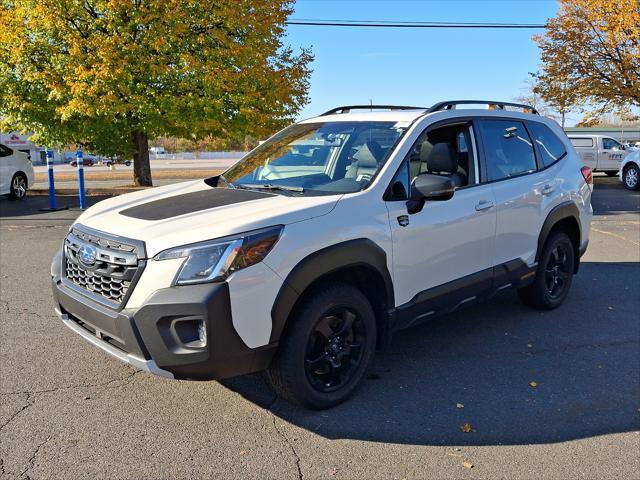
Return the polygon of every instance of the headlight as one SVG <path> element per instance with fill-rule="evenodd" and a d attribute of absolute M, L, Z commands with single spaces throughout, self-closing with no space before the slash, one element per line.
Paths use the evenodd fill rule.
<path fill-rule="evenodd" d="M 266 256 L 276 243 L 284 226 L 277 226 L 250 232 L 236 236 L 217 239 L 169 249 L 159 253 L 153 258 L 158 261 L 179 258 L 185 258 L 175 281 L 175 285 L 182 285 L 211 282 L 222 280 L 234 272 L 260 262 Z"/>

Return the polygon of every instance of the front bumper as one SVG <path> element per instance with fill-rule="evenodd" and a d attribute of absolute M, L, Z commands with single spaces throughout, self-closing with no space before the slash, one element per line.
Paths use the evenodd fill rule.
<path fill-rule="evenodd" d="M 224 282 L 159 289 L 149 297 L 141 308 L 134 310 L 129 309 L 115 310 L 102 305 L 70 288 L 61 281 L 59 259 L 54 259 L 52 271 L 52 285 L 56 312 L 65 325 L 91 343 L 113 356 L 139 369 L 168 378 L 198 380 L 221 379 L 263 370 L 269 365 L 278 344 L 271 344 L 253 349 L 247 347 L 233 327 L 228 284 Z"/>

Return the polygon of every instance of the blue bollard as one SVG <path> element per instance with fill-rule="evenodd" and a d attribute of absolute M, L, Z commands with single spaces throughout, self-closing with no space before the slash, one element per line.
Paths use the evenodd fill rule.
<path fill-rule="evenodd" d="M 79 200 L 80 205 L 79 206 L 80 209 L 86 209 L 85 192 L 83 161 L 83 154 L 81 150 L 78 150 L 76 153 L 77 168 L 78 178 Z"/>
<path fill-rule="evenodd" d="M 49 199 L 49 209 L 53 211 L 58 209 L 56 208 L 55 189 L 54 183 L 53 160 L 53 150 L 47 150 L 46 155 L 46 160 L 48 172 Z"/>

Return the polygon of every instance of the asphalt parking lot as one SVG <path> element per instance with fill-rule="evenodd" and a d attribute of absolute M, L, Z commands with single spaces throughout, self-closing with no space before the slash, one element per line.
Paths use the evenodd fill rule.
<path fill-rule="evenodd" d="M 640 192 L 625 191 L 617 180 L 597 176 L 593 201 L 595 212 L 591 242 L 566 303 L 556 311 L 542 313 L 522 306 L 513 292 L 486 304 L 398 334 L 388 350 L 378 353 L 373 370 L 355 398 L 331 411 L 313 412 L 298 409 L 275 397 L 257 375 L 220 382 L 170 381 L 139 372 L 111 358 L 67 330 L 53 313 L 48 266 L 77 210 L 43 213 L 36 209 L 46 205 L 46 197 L 31 197 L 21 204 L 0 200 L 0 370 L 2 409 L 0 420 L 0 474 L 2 478 L 341 478 L 507 478 L 511 479 L 640 478 Z M 460 427 L 468 422 L 472 430 L 465 434 Z"/>

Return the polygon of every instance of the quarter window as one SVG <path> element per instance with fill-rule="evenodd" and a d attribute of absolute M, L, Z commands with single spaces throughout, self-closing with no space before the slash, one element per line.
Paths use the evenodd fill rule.
<path fill-rule="evenodd" d="M 481 125 L 486 156 L 488 180 L 492 181 L 499 180 L 535 171 L 536 167 L 535 155 L 532 142 L 522 122 L 506 120 L 482 120 Z"/>
<path fill-rule="evenodd" d="M 573 137 L 575 138 L 570 138 L 570 140 L 574 147 L 583 148 L 589 148 L 593 147 L 593 139 L 591 138 L 577 138 Z"/>
<path fill-rule="evenodd" d="M 13 154 L 13 151 L 9 148 L 1 144 L 0 145 L 0 157 L 5 157 L 9 156 Z"/>
<path fill-rule="evenodd" d="M 546 167 L 554 163 L 562 158 L 566 155 L 566 151 L 564 143 L 545 125 L 537 122 L 529 122 L 529 128 L 540 153 L 542 158 L 543 165 Z"/>

